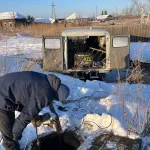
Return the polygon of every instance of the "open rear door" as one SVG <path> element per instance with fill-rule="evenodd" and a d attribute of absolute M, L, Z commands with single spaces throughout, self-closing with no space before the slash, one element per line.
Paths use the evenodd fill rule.
<path fill-rule="evenodd" d="M 123 35 L 119 35 L 115 36 L 111 36 L 110 49 L 110 68 L 113 69 L 125 69 L 129 68 L 130 60 L 129 54 L 130 42 L 130 37 L 127 35 L 121 36 Z"/>
<path fill-rule="evenodd" d="M 62 42 L 62 38 L 60 37 L 43 37 L 42 43 L 43 53 L 43 70 L 46 71 L 62 71 L 63 69 L 63 57 Z"/>

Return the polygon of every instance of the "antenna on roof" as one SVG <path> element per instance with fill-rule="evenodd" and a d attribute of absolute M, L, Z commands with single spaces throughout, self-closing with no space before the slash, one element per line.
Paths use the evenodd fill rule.
<path fill-rule="evenodd" d="M 55 7 L 56 5 L 55 6 L 53 1 L 51 6 L 52 8 L 52 18 L 56 19 Z"/>

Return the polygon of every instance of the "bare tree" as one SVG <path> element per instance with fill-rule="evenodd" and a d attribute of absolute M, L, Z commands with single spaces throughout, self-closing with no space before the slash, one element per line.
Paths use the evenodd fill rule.
<path fill-rule="evenodd" d="M 142 3 L 139 2 L 139 0 L 131 0 L 131 2 L 132 14 L 136 16 L 140 16 L 141 14 Z"/>
<path fill-rule="evenodd" d="M 123 15 L 128 16 L 132 15 L 132 9 L 129 7 L 125 8 L 122 10 Z"/>
<path fill-rule="evenodd" d="M 130 0 L 130 6 L 128 8 L 124 8 L 123 11 L 124 15 L 129 15 L 140 16 L 141 14 L 142 3 L 138 0 Z"/>

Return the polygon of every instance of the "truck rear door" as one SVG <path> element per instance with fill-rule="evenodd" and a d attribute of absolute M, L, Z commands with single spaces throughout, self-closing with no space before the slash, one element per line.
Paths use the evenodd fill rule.
<path fill-rule="evenodd" d="M 62 38 L 60 37 L 43 37 L 42 41 L 43 57 L 43 70 L 46 71 L 62 71 L 63 69 L 63 57 L 62 42 Z"/>
<path fill-rule="evenodd" d="M 115 36 L 111 36 L 110 43 L 110 68 L 113 69 L 125 69 L 129 68 L 130 60 L 129 52 L 130 44 L 130 36 L 128 35 L 117 35 Z"/>

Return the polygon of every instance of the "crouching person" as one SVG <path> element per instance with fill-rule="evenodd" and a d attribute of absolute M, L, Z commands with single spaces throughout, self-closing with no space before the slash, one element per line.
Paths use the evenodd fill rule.
<path fill-rule="evenodd" d="M 3 145 L 6 150 L 20 150 L 20 147 L 18 142 L 22 137 L 22 133 L 24 129 L 38 114 L 42 109 L 43 108 L 52 105 L 52 101 L 55 99 L 60 101 L 64 100 L 68 97 L 69 93 L 69 89 L 66 85 L 62 84 L 61 85 L 61 80 L 57 77 L 53 75 L 45 75 L 40 73 L 34 72 L 30 71 L 32 72 L 19 72 L 7 74 L 1 77 L 0 78 L 0 130 L 2 134 L 3 141 Z M 15 119 L 15 111 L 19 111 L 21 112 L 19 116 Z"/>

